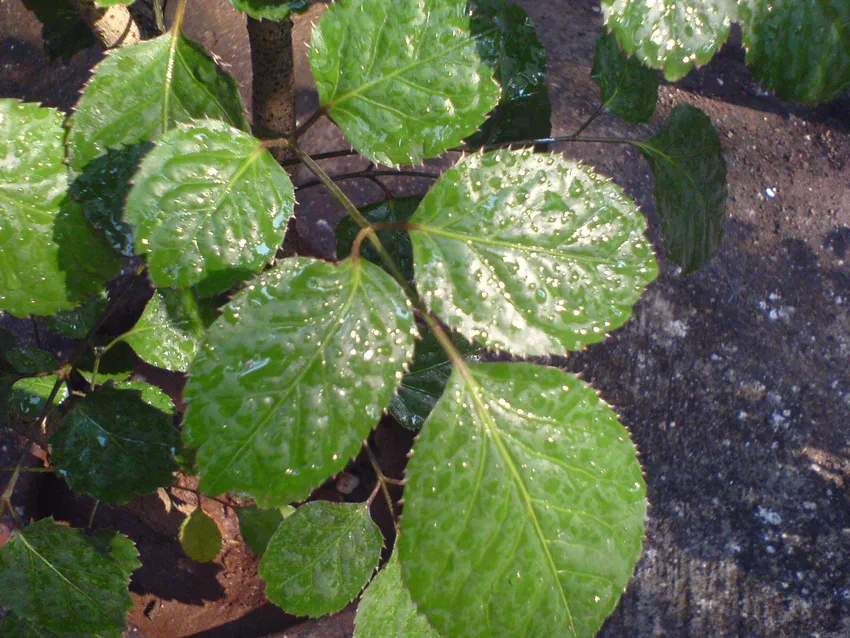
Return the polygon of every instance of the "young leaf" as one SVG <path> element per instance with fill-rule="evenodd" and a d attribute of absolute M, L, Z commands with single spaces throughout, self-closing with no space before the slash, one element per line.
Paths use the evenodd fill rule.
<path fill-rule="evenodd" d="M 20 379 L 12 385 L 7 397 L 7 408 L 10 412 L 31 418 L 38 418 L 42 415 L 45 405 L 58 378 L 55 374 L 50 376 L 36 377 Z M 53 405 L 58 405 L 67 398 L 68 394 L 67 388 L 64 384 L 55 397 Z"/>
<path fill-rule="evenodd" d="M 172 474 L 177 468 L 173 458 L 174 451 L 179 444 L 179 438 L 172 422 L 172 417 L 151 406 L 142 399 L 140 392 L 116 389 L 107 385 L 99 388 L 73 405 L 59 428 L 50 439 L 51 461 L 75 492 L 88 494 L 107 503 L 122 504 L 128 502 L 133 495 L 146 494 L 172 483 Z"/>
<path fill-rule="evenodd" d="M 68 173 L 64 158 L 62 115 L 59 111 L 0 98 L 0 157 L 7 158 L 0 173 L 0 311 L 7 311 L 16 316 L 48 315 L 60 310 L 71 310 L 86 294 L 100 290 L 104 281 L 117 271 L 118 264 L 109 253 L 107 247 L 91 232 L 79 208 L 67 197 Z"/>
<path fill-rule="evenodd" d="M 368 503 L 349 503 L 337 504 L 324 501 L 314 501 L 304 505 L 282 523 L 272 537 L 260 562 L 259 574 L 266 583 L 266 595 L 270 601 L 293 615 L 316 617 L 339 611 L 355 597 L 367 583 L 379 563 L 383 539 L 379 529 L 371 519 Z"/>
<path fill-rule="evenodd" d="M 669 258 L 682 267 L 686 273 L 694 271 L 706 262 L 722 241 L 727 197 L 726 165 L 717 133 L 708 117 L 699 108 L 689 105 L 677 105 L 655 135 L 645 141 L 633 143 L 643 154 L 650 166 L 656 182 L 655 195 L 658 213 L 662 220 L 665 243 Z"/>
<path fill-rule="evenodd" d="M 629 122 L 636 123 L 645 122 L 652 116 L 657 102 L 659 80 L 657 71 L 645 67 L 634 57 L 628 57 L 620 49 L 613 34 L 605 33 L 597 41 L 591 77 L 601 90 L 602 109 Z"/>
<path fill-rule="evenodd" d="M 258 20 L 264 19 L 267 20 L 280 21 L 289 17 L 293 14 L 299 14 L 304 12 L 310 7 L 310 0 L 230 0 L 232 5 L 239 10 Z"/>
<path fill-rule="evenodd" d="M 247 545 L 256 555 L 262 557 L 271 538 L 283 520 L 289 517 L 296 511 L 293 507 L 287 505 L 280 508 L 262 509 L 255 506 L 240 508 L 236 509 L 241 534 Z"/>
<path fill-rule="evenodd" d="M 557 369 L 521 363 L 469 364 L 466 370 L 453 372 L 449 386 L 423 428 L 406 471 L 405 508 L 398 542 L 403 579 L 418 607 L 440 634 L 456 637 L 496 635 L 515 636 L 593 636 L 613 609 L 630 576 L 640 553 L 646 507 L 645 487 L 635 448 L 613 412 L 581 379 Z"/>
<path fill-rule="evenodd" d="M 125 335 L 124 339 L 144 361 L 158 367 L 170 370 L 186 372 L 197 351 L 204 334 L 204 328 L 196 298 L 191 290 L 164 289 L 160 288 L 153 295 L 136 325 Z"/>
<path fill-rule="evenodd" d="M 500 92 L 489 66 L 482 62 L 475 39 L 471 36 L 466 0 L 342 0 L 329 7 L 313 31 L 310 60 L 322 107 L 326 109 L 356 150 L 373 161 L 390 166 L 419 163 L 456 145 L 477 129 L 497 103 Z"/>
<path fill-rule="evenodd" d="M 401 573 L 396 550 L 392 557 L 365 590 L 358 605 L 355 621 L 354 638 L 439 638 L 438 634 L 430 625 L 426 617 L 418 612 L 401 578 Z"/>
<path fill-rule="evenodd" d="M 177 123 L 205 117 L 221 119 L 243 130 L 249 130 L 236 82 L 216 64 L 203 47 L 178 32 L 165 34 L 157 38 L 109 51 L 106 58 L 96 66 L 84 93 L 68 123 L 69 164 L 74 171 L 81 171 L 89 162 L 109 149 L 118 149 L 141 142 L 154 140 Z"/>
<path fill-rule="evenodd" d="M 179 533 L 179 540 L 184 551 L 189 558 L 199 562 L 209 562 L 215 559 L 221 549 L 222 537 L 217 523 L 198 507 L 182 522 Z"/>
<path fill-rule="evenodd" d="M 737 16 L 737 0 L 656 0 L 651 2 L 641 1 L 602 0 L 602 10 L 608 28 L 614 33 L 621 48 L 629 55 L 633 54 L 647 66 L 663 70 L 664 76 L 668 81 L 677 81 L 686 75 L 693 67 L 707 63 L 727 39 L 730 26 Z"/>
<path fill-rule="evenodd" d="M 643 235 L 646 224 L 638 209 L 615 184 L 579 164 L 557 155 L 534 154 L 530 151 L 503 151 L 465 156 L 438 180 L 411 219 L 416 283 L 426 304 L 451 328 L 484 346 L 521 355 L 561 353 L 598 341 L 626 321 L 641 291 L 658 273 L 650 245 Z"/>
<path fill-rule="evenodd" d="M 164 134 L 143 160 L 126 203 L 126 219 L 133 224 L 137 252 L 147 254 L 151 279 L 160 287 L 190 287 L 210 277 L 226 275 L 218 292 L 262 269 L 274 257 L 294 208 L 294 190 L 287 174 L 257 139 L 220 121 L 207 120 L 178 127 Z"/>
<path fill-rule="evenodd" d="M 85 338 L 88 333 L 96 324 L 105 311 L 108 305 L 108 297 L 105 289 L 87 297 L 83 303 L 72 310 L 60 311 L 44 318 L 45 323 L 49 329 L 64 336 L 80 339 Z"/>
<path fill-rule="evenodd" d="M 37 625 L 59 633 L 83 632 L 88 633 L 125 629 L 125 615 L 133 605 L 128 590 L 130 574 L 140 565 L 134 543 L 121 534 L 110 532 L 93 537 L 86 536 L 83 530 L 57 525 L 49 518 L 37 521 L 24 530 L 13 532 L 11 539 L 0 550 L 0 605 Z"/>
<path fill-rule="evenodd" d="M 398 284 L 376 266 L 364 260 L 345 261 L 337 265 L 300 257 L 283 260 L 234 297 L 212 329 L 193 363 L 185 393 L 184 443 L 197 448 L 201 490 L 212 495 L 235 489 L 251 493 L 262 507 L 280 506 L 306 497 L 312 489 L 345 466 L 379 419 L 413 353 L 415 328 L 411 308 Z"/>
<path fill-rule="evenodd" d="M 35 14 L 37 18 L 42 24 L 42 37 L 45 54 L 50 63 L 60 59 L 67 61 L 75 54 L 95 44 L 95 40 L 91 31 L 83 21 L 71 0 L 23 0 L 24 6 Z"/>
<path fill-rule="evenodd" d="M 747 50 L 746 61 L 753 74 L 782 99 L 804 102 L 819 102 L 835 98 L 850 85 L 850 5 L 845 1 L 825 0 L 739 0 L 744 44 Z"/>
<path fill-rule="evenodd" d="M 465 143 L 471 147 L 534 138 L 543 138 L 551 136 L 551 106 L 545 81 L 546 69 L 546 51 L 537 36 L 533 23 L 524 9 L 507 0 L 474 0 L 469 2 L 472 35 L 478 38 L 479 52 L 484 62 L 493 68 L 495 78 L 502 87 L 501 98 L 498 105 L 478 132 L 466 139 Z"/>

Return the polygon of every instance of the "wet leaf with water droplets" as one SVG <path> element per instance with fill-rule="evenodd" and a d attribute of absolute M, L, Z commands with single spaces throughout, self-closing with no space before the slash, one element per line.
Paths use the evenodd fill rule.
<path fill-rule="evenodd" d="M 633 142 L 649 163 L 656 182 L 655 195 L 657 209 L 663 224 L 664 239 L 669 258 L 682 267 L 686 273 L 694 271 L 705 263 L 721 243 L 725 218 L 727 189 L 726 166 L 719 138 L 710 119 L 699 109 L 690 105 L 677 105 L 654 136 L 642 142 Z"/>
<path fill-rule="evenodd" d="M 58 361 L 54 355 L 46 351 L 31 347 L 24 347 L 20 348 L 14 348 L 8 351 L 0 353 L 0 355 L 11 368 L 14 372 L 24 375 L 32 375 L 44 372 L 56 371 L 59 365 Z"/>
<path fill-rule="evenodd" d="M 367 503 L 348 503 L 338 504 L 315 500 L 300 507 L 280 525 L 269 542 L 260 564 L 259 574 L 266 583 L 266 595 L 270 601 L 293 615 L 315 617 L 339 611 L 359 594 L 379 564 L 383 539 L 380 530 L 372 520 Z"/>
<path fill-rule="evenodd" d="M 221 549 L 222 535 L 216 522 L 198 507 L 182 522 L 179 533 L 179 539 L 183 550 L 189 558 L 199 562 L 209 562 L 215 559 Z"/>
<path fill-rule="evenodd" d="M 414 351 L 413 313 L 398 284 L 376 266 L 362 259 L 355 265 L 349 259 L 337 265 L 300 257 L 286 259 L 254 280 L 225 307 L 194 360 L 185 393 L 184 441 L 188 447 L 197 447 L 201 490 L 215 495 L 232 489 L 251 493 L 262 507 L 280 506 L 304 498 L 328 477 L 342 469 L 377 423 Z"/>
<path fill-rule="evenodd" d="M 18 380 L 12 385 L 7 397 L 9 412 L 32 418 L 39 418 L 42 414 L 47 401 L 58 378 L 55 374 L 49 376 L 26 378 Z M 53 405 L 58 405 L 68 397 L 67 386 L 63 385 L 55 397 Z"/>
<path fill-rule="evenodd" d="M 219 283 L 218 290 L 206 290 L 204 294 L 221 291 L 259 271 L 273 259 L 294 209 L 294 190 L 287 174 L 257 139 L 222 122 L 205 119 L 190 126 L 182 125 L 164 134 L 143 160 L 127 200 L 126 219 L 133 224 L 137 253 L 147 254 L 151 279 L 160 287 L 189 287 L 213 278 Z"/>
<path fill-rule="evenodd" d="M 121 381 L 114 384 L 114 388 L 122 390 L 132 390 L 141 393 L 142 401 L 162 412 L 172 416 L 176 414 L 176 409 L 173 400 L 158 387 L 148 383 L 140 381 Z"/>
<path fill-rule="evenodd" d="M 329 7 L 313 31 L 310 60 L 321 103 L 357 151 L 375 162 L 390 166 L 419 163 L 456 145 L 478 128 L 498 102 L 500 91 L 489 66 L 482 62 L 475 39 L 471 35 L 466 0 L 342 0 Z"/>
<path fill-rule="evenodd" d="M 311 3 L 310 0 L 230 0 L 231 4 L 237 9 L 258 20 L 264 19 L 267 20 L 280 21 L 289 17 L 293 14 L 300 14 L 309 9 Z"/>
<path fill-rule="evenodd" d="M 634 57 L 628 57 L 620 49 L 614 36 L 605 32 L 597 41 L 591 77 L 600 88 L 602 105 L 603 110 L 632 123 L 646 122 L 652 115 L 657 102 L 659 80 L 657 71 L 645 67 Z"/>
<path fill-rule="evenodd" d="M 650 244 L 643 235 L 647 224 L 636 207 L 614 183 L 561 156 L 506 150 L 466 156 L 436 182 L 411 219 L 416 284 L 426 304 L 451 328 L 484 346 L 521 355 L 563 353 L 597 341 L 625 322 L 644 287 L 657 276 L 657 268 Z"/>
<path fill-rule="evenodd" d="M 82 304 L 71 310 L 58 312 L 43 319 L 49 329 L 64 336 L 80 339 L 85 338 L 88 333 L 94 326 L 106 309 L 108 304 L 107 292 L 103 290 L 98 293 L 89 296 Z"/>
<path fill-rule="evenodd" d="M 614 413 L 585 382 L 561 370 L 522 363 L 469 364 L 466 375 L 455 369 L 445 393 L 422 429 L 406 471 L 405 506 L 398 543 L 403 579 L 418 608 L 441 634 L 459 638 L 485 636 L 593 636 L 616 605 L 640 555 L 646 509 L 645 486 L 634 446 Z"/>
<path fill-rule="evenodd" d="M 289 505 L 278 508 L 262 509 L 255 506 L 237 508 L 236 511 L 239 522 L 241 535 L 249 548 L 258 556 L 262 557 L 271 538 L 282 521 L 292 515 L 297 510 Z"/>

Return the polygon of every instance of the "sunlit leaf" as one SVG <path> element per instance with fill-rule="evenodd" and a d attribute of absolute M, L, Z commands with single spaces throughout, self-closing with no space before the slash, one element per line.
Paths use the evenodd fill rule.
<path fill-rule="evenodd" d="M 44 318 L 45 323 L 49 329 L 64 336 L 81 339 L 85 337 L 104 313 L 108 305 L 108 296 L 104 289 L 98 293 L 88 296 L 82 304 L 71 310 L 61 311 Z"/>
<path fill-rule="evenodd" d="M 262 509 L 255 506 L 240 508 L 236 510 L 239 522 L 241 535 L 250 549 L 258 556 L 263 556 L 269 541 L 282 521 L 296 511 L 293 507 L 287 505 L 280 508 Z"/>
<path fill-rule="evenodd" d="M 89 162 L 109 149 L 118 149 L 141 142 L 154 140 L 177 123 L 205 117 L 221 119 L 243 130 L 249 130 L 236 81 L 217 65 L 202 46 L 188 39 L 180 32 L 176 34 L 167 33 L 157 38 L 111 50 L 103 61 L 97 65 L 82 97 L 69 121 L 68 141 L 70 167 L 80 172 Z"/>
<path fill-rule="evenodd" d="M 611 0 L 602 0 L 602 10 L 608 28 L 614 33 L 621 48 L 629 55 L 633 54 L 647 66 L 662 70 L 667 81 L 677 81 L 686 75 L 693 67 L 706 64 L 727 39 L 730 25 L 737 17 L 737 0 L 655 0 L 651 1 Z"/>
<path fill-rule="evenodd" d="M 405 504 L 398 543 L 403 579 L 418 609 L 443 636 L 593 636 L 616 604 L 640 555 L 646 509 L 645 486 L 634 446 L 614 413 L 585 382 L 561 370 L 522 363 L 469 364 L 465 373 L 454 370 L 449 386 L 420 433 L 406 472 Z"/>
<path fill-rule="evenodd" d="M 100 7 L 108 7 L 118 5 L 130 5 L 135 0 L 95 0 L 95 4 Z"/>
<path fill-rule="evenodd" d="M 220 121 L 207 120 L 167 131 L 143 160 L 126 203 L 126 219 L 133 224 L 137 253 L 147 254 L 150 275 L 155 285 L 189 287 L 213 276 L 229 275 L 219 290 L 225 290 L 235 281 L 248 278 L 273 259 L 294 208 L 294 190 L 289 177 L 259 140 Z"/>
<path fill-rule="evenodd" d="M 600 89 L 603 110 L 632 123 L 646 122 L 654 112 L 658 96 L 659 77 L 657 71 L 645 67 L 634 57 L 628 57 L 620 49 L 614 36 L 606 32 L 597 41 L 591 77 Z"/>
<path fill-rule="evenodd" d="M 0 550 L 0 605 L 35 624 L 60 633 L 124 630 L 126 614 L 133 605 L 128 590 L 130 575 L 140 564 L 134 544 L 122 534 L 107 532 L 89 538 L 82 530 L 58 525 L 49 518 L 38 521 L 21 531 L 14 531 L 11 538 Z"/>
<path fill-rule="evenodd" d="M 655 196 L 658 213 L 662 220 L 665 244 L 669 258 L 682 267 L 685 272 L 692 272 L 704 264 L 721 243 L 726 210 L 727 183 L 726 166 L 717 132 L 708 117 L 699 109 L 690 105 L 677 105 L 656 134 L 647 140 L 633 143 L 643 154 L 650 166 L 656 181 Z"/>
<path fill-rule="evenodd" d="M 498 101 L 500 91 L 489 66 L 483 62 L 471 35 L 466 0 L 341 0 L 328 8 L 313 32 L 310 60 L 321 104 L 340 127 L 354 148 L 369 159 L 386 165 L 415 164 L 455 146 L 479 127 Z"/>
<path fill-rule="evenodd" d="M 261 506 L 278 506 L 304 499 L 312 489 L 343 468 L 378 421 L 402 375 L 403 367 L 413 354 L 414 329 L 412 311 L 398 284 L 379 268 L 365 260 L 343 262 L 337 265 L 300 257 L 283 260 L 235 296 L 214 325 L 192 365 L 185 393 L 184 443 L 199 448 L 200 488 L 208 494 L 235 490 L 249 492 Z"/>
<path fill-rule="evenodd" d="M 176 409 L 173 400 L 159 388 L 151 384 L 140 381 L 121 381 L 114 384 L 114 388 L 122 390 L 132 390 L 141 393 L 141 398 L 144 402 L 162 412 L 172 416 L 176 414 Z"/>
<path fill-rule="evenodd" d="M 283 20 L 294 14 L 299 14 L 305 12 L 310 7 L 310 0 L 230 0 L 232 5 L 239 10 L 258 20 L 262 19 L 278 21 Z"/>
<path fill-rule="evenodd" d="M 58 378 L 55 374 L 49 376 L 26 378 L 17 381 L 12 385 L 7 397 L 9 412 L 31 418 L 38 418 L 42 416 L 47 401 Z M 62 385 L 52 404 L 57 405 L 66 399 L 68 395 L 67 386 Z"/>
<path fill-rule="evenodd" d="M 293 615 L 316 617 L 341 610 L 362 590 L 379 564 L 383 540 L 380 530 L 370 517 L 368 503 L 350 503 L 338 504 L 315 500 L 302 506 L 282 523 L 269 542 L 260 564 L 259 573 L 266 583 L 266 595 L 270 601 Z"/>
<path fill-rule="evenodd" d="M 209 562 L 215 559 L 221 549 L 222 537 L 217 523 L 209 516 L 199 508 L 191 513 L 183 522 L 180 527 L 179 538 L 182 547 L 187 556 L 198 562 Z"/>
<path fill-rule="evenodd" d="M 173 458 L 174 452 L 179 444 L 179 438 L 170 416 L 153 407 L 143 400 L 140 392 L 116 389 L 107 385 L 100 388 L 74 404 L 50 440 L 51 461 L 73 490 L 109 503 L 124 504 L 134 495 L 148 493 L 172 483 L 172 474 L 177 468 Z"/>
<path fill-rule="evenodd" d="M 556 155 L 535 154 L 530 151 L 503 151 L 465 156 L 436 182 L 411 219 L 416 283 L 425 303 L 451 328 L 484 346 L 521 355 L 563 353 L 597 341 L 625 322 L 644 287 L 658 274 L 650 243 L 644 238 L 645 219 L 617 185 L 575 162 Z"/>
<path fill-rule="evenodd" d="M 83 21 L 71 0 L 23 0 L 24 6 L 35 14 L 38 19 L 42 24 L 42 38 L 46 57 L 52 62 L 57 59 L 68 60 L 75 54 L 95 44 L 95 40 L 91 31 Z"/>

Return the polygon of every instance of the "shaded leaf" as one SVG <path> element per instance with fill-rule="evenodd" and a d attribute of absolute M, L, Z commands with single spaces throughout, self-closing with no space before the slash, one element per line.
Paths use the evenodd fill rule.
<path fill-rule="evenodd" d="M 358 605 L 355 621 L 354 638 L 438 638 L 438 634 L 430 625 L 426 617 L 417 611 L 408 591 L 403 585 L 396 551 L 365 590 Z"/>
<path fill-rule="evenodd" d="M 497 103 L 500 91 L 489 66 L 483 63 L 471 34 L 465 0 L 342 0 L 329 7 L 313 31 L 310 61 L 322 106 L 339 126 L 354 148 L 369 159 L 385 165 L 417 164 L 454 146 L 477 129 Z"/>
<path fill-rule="evenodd" d="M 650 2 L 625 2 L 618 0 L 602 0 L 602 9 L 606 24 L 616 37 L 621 49 L 630 55 L 634 54 L 646 66 L 663 70 L 664 76 L 668 81 L 677 81 L 686 75 L 693 67 L 706 64 L 727 39 L 730 25 L 737 17 L 737 0 L 657 0 Z"/>
<path fill-rule="evenodd" d="M 209 562 L 215 559 L 221 549 L 222 537 L 217 524 L 210 516 L 198 508 L 182 522 L 179 533 L 179 539 L 184 552 L 192 559 L 199 562 Z"/>
<path fill-rule="evenodd" d="M 651 247 L 644 236 L 645 219 L 617 185 L 575 162 L 556 155 L 534 154 L 530 151 L 503 151 L 465 156 L 436 182 L 411 219 L 416 282 L 425 303 L 452 329 L 484 346 L 521 355 L 561 353 L 598 341 L 626 321 L 645 286 L 658 274 Z"/>
<path fill-rule="evenodd" d="M 692 105 L 677 105 L 655 135 L 645 141 L 632 142 L 643 154 L 650 166 L 656 182 L 655 195 L 657 209 L 662 221 L 665 243 L 669 258 L 682 267 L 687 274 L 702 266 L 719 246 L 723 237 L 727 192 L 726 165 L 717 133 L 709 117 Z"/>
<path fill-rule="evenodd" d="M 368 503 L 348 503 L 338 504 L 315 500 L 300 507 L 280 525 L 272 537 L 260 562 L 259 574 L 266 583 L 266 595 L 270 601 L 293 615 L 316 617 L 339 611 L 357 596 L 379 564 L 383 538 L 379 529 L 371 519 Z"/>
<path fill-rule="evenodd" d="M 227 289 L 234 282 L 229 273 L 237 271 L 236 282 L 257 272 L 273 259 L 294 208 L 294 190 L 289 177 L 259 140 L 222 122 L 207 120 L 174 129 L 164 134 L 142 161 L 126 203 L 126 219 L 134 225 L 137 252 L 148 255 L 150 277 L 158 287 L 189 287 L 213 276 L 228 275 L 216 292 Z"/>
<path fill-rule="evenodd" d="M 613 34 L 605 33 L 597 41 L 591 77 L 601 90 L 602 109 L 629 122 L 636 123 L 645 122 L 652 116 L 657 102 L 659 80 L 657 71 L 645 67 L 634 57 L 628 57 L 621 51 Z"/>
<path fill-rule="evenodd" d="M 101 356 L 97 371 L 97 379 L 93 378 L 95 358 L 94 352 L 90 351 L 83 355 L 75 365 L 75 369 L 91 384 L 100 385 L 110 380 L 115 381 L 122 381 L 128 378 L 133 372 L 136 361 L 136 354 L 129 345 L 123 342 L 118 342 Z"/>
<path fill-rule="evenodd" d="M 56 375 L 27 378 L 21 379 L 13 383 L 7 397 L 9 412 L 30 418 L 38 418 L 42 416 L 47 401 L 58 378 Z M 68 397 L 67 385 L 63 385 L 57 394 L 53 402 L 54 406 L 58 405 Z"/>
<path fill-rule="evenodd" d="M 105 59 L 94 68 L 93 75 L 68 122 L 69 164 L 74 171 L 81 171 L 89 162 L 109 149 L 116 149 L 155 139 L 177 123 L 205 117 L 221 119 L 243 130 L 249 130 L 236 81 L 216 64 L 203 47 L 178 32 L 109 51 Z"/>
<path fill-rule="evenodd" d="M 414 329 L 412 311 L 398 284 L 376 266 L 364 260 L 334 264 L 298 257 L 281 261 L 237 295 L 214 324 L 193 363 L 184 395 L 187 404 L 183 433 L 186 446 L 199 448 L 200 490 L 215 495 L 232 489 L 251 493 L 261 507 L 277 506 L 304 499 L 312 489 L 345 466 L 379 419 L 401 377 L 403 367 L 413 354 Z"/>
<path fill-rule="evenodd" d="M 2 358 L 7 351 L 15 347 L 16 340 L 13 334 L 6 329 L 0 328 L 0 358 Z"/>
<path fill-rule="evenodd" d="M 133 496 L 150 493 L 173 482 L 172 474 L 177 468 L 172 456 L 179 443 L 179 438 L 172 422 L 172 417 L 146 403 L 137 391 L 116 389 L 107 385 L 101 387 L 74 404 L 50 440 L 51 461 L 73 490 L 109 503 L 124 504 Z"/>
<path fill-rule="evenodd" d="M 46 372 L 55 371 L 59 366 L 59 362 L 53 354 L 36 348 L 27 347 L 13 349 L 2 353 L 2 357 L 11 367 L 16 372 L 20 374 L 35 374 Z"/>
<path fill-rule="evenodd" d="M 61 311 L 44 318 L 45 323 L 49 329 L 64 336 L 81 339 L 86 337 L 88 333 L 97 323 L 108 307 L 108 296 L 104 289 L 98 293 L 88 296 L 82 304 L 71 310 Z"/>
<path fill-rule="evenodd" d="M 236 510 L 239 522 L 241 535 L 250 549 L 258 556 L 262 557 L 272 536 L 282 521 L 292 515 L 297 510 L 289 505 L 280 508 L 262 509 L 255 506 L 240 508 Z"/>
<path fill-rule="evenodd" d="M 123 535 L 111 532 L 92 538 L 85 535 L 83 530 L 57 525 L 49 518 L 35 522 L 25 530 L 13 532 L 11 539 L 0 550 L 0 605 L 40 626 L 61 633 L 124 630 L 126 614 L 133 605 L 128 590 L 130 575 L 140 564 L 134 544 Z"/>
<path fill-rule="evenodd" d="M 71 0 L 23 0 L 24 6 L 35 14 L 38 19 L 42 24 L 42 38 L 46 57 L 50 63 L 60 59 L 67 61 L 78 52 L 94 45 L 96 41 L 91 31 L 81 18 Z"/>
<path fill-rule="evenodd" d="M 237 9 L 256 19 L 264 19 L 278 21 L 284 20 L 293 14 L 299 14 L 305 12 L 310 7 L 310 0 L 230 0 L 232 5 Z"/>
<path fill-rule="evenodd" d="M 17 616 L 14 612 L 9 611 L 0 624 L 0 636 L 7 638 L 122 638 L 123 630 L 101 631 L 87 634 L 77 633 L 58 633 L 39 625 L 31 620 Z"/>
<path fill-rule="evenodd" d="M 646 513 L 645 487 L 635 448 L 613 411 L 581 379 L 557 369 L 521 363 L 470 364 L 465 372 L 454 371 L 449 386 L 420 433 L 406 471 L 405 506 L 398 546 L 403 578 L 418 608 L 442 636 L 593 636 L 616 605 L 639 557 Z"/>

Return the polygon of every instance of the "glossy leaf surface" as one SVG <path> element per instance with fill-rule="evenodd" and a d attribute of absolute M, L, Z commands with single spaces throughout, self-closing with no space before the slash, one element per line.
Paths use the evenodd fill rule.
<path fill-rule="evenodd" d="M 249 277 L 273 259 L 294 208 L 294 189 L 286 173 L 257 139 L 222 122 L 207 120 L 188 126 L 181 126 L 166 133 L 143 159 L 127 201 L 125 218 L 133 224 L 137 252 L 147 255 L 151 279 L 160 287 L 189 287 L 211 277 L 220 279 L 224 274 L 226 283 L 219 290 L 225 290 L 235 281 Z"/>
<path fill-rule="evenodd" d="M 33 622 L 50 630 L 62 633 L 83 632 L 87 633 L 125 628 L 125 615 L 133 605 L 128 590 L 130 574 L 140 565 L 134 543 L 124 536 L 113 532 L 101 533 L 94 537 L 86 536 L 83 530 L 57 525 L 49 518 L 37 521 L 24 530 L 13 532 L 11 539 L 0 550 L 0 605 Z"/>
<path fill-rule="evenodd" d="M 259 574 L 266 583 L 266 595 L 270 601 L 293 615 L 316 617 L 341 610 L 362 590 L 379 564 L 383 539 L 379 529 L 372 520 L 367 503 L 349 503 L 337 504 L 324 501 L 314 501 L 300 507 L 282 523 L 271 539 L 260 563 Z"/>
<path fill-rule="evenodd" d="M 262 557 L 271 538 L 282 521 L 296 511 L 292 506 L 284 506 L 280 508 L 262 509 L 255 506 L 236 509 L 240 527 L 240 532 L 248 547 L 258 556 Z"/>
<path fill-rule="evenodd" d="M 102 290 L 98 293 L 88 296 L 83 303 L 71 310 L 61 311 L 44 318 L 45 323 L 49 329 L 64 336 L 80 339 L 85 338 L 89 331 L 93 328 L 108 306 L 108 297 L 106 291 Z"/>
<path fill-rule="evenodd" d="M 261 506 L 279 506 L 304 498 L 326 478 L 342 469 L 377 423 L 413 353 L 415 331 L 412 312 L 399 286 L 380 268 L 362 259 L 355 265 L 349 259 L 337 265 L 305 258 L 290 258 L 258 277 L 247 289 L 237 294 L 211 329 L 192 366 L 184 396 L 187 403 L 184 432 L 186 446 L 199 448 L 200 488 L 211 495 L 237 489 L 252 494 Z"/>
<path fill-rule="evenodd" d="M 131 390 L 141 394 L 142 401 L 162 412 L 172 416 L 176 414 L 176 409 L 172 399 L 159 388 L 146 382 L 138 381 L 122 381 L 113 384 L 115 388 L 121 390 Z"/>
<path fill-rule="evenodd" d="M 661 69 L 667 81 L 677 81 L 686 75 L 693 67 L 706 64 L 727 39 L 730 26 L 737 16 L 736 0 L 602 0 L 602 9 L 608 29 L 614 33 L 621 48 L 629 55 L 634 54 L 646 66 Z"/>
<path fill-rule="evenodd" d="M 593 636 L 617 602 L 639 557 L 646 513 L 645 487 L 635 448 L 613 411 L 581 379 L 557 369 L 521 363 L 469 364 L 467 378 L 455 371 L 446 392 L 420 433 L 406 471 L 405 506 L 398 542 L 403 579 L 418 607 L 441 634 L 461 638 L 467 636 Z"/>
<path fill-rule="evenodd" d="M 752 73 L 780 98 L 802 102 L 818 102 L 835 98 L 850 85 L 850 4 L 844 0 L 739 0 L 744 44 L 747 50 L 746 62 Z"/>
<path fill-rule="evenodd" d="M 647 225 L 636 207 L 614 183 L 561 156 L 504 150 L 466 156 L 436 182 L 411 219 L 416 283 L 425 303 L 452 329 L 484 346 L 521 355 L 563 353 L 597 341 L 626 321 L 641 291 L 658 273 L 651 247 L 643 234 Z"/>
<path fill-rule="evenodd" d="M 38 418 L 42 416 L 44 408 L 58 378 L 55 374 L 50 376 L 36 377 L 20 379 L 12 385 L 7 398 L 9 411 L 22 416 L 32 418 Z M 66 399 L 68 395 L 67 386 L 63 385 L 57 394 L 53 402 L 54 407 Z"/>
<path fill-rule="evenodd" d="M 605 111 L 633 123 L 646 122 L 654 112 L 657 101 L 659 80 L 657 71 L 645 67 L 634 57 L 628 57 L 620 49 L 614 36 L 606 32 L 597 41 L 591 77 L 600 88 L 602 107 Z"/>
<path fill-rule="evenodd" d="M 209 562 L 215 559 L 221 549 L 222 539 L 221 533 L 215 521 L 198 507 L 182 522 L 179 533 L 179 539 L 182 547 L 187 556 L 198 562 Z"/>
<path fill-rule="evenodd" d="M 430 625 L 426 617 L 418 612 L 401 578 L 401 573 L 396 551 L 391 558 L 365 590 L 358 605 L 355 621 L 354 638 L 438 638 L 438 634 Z"/>
<path fill-rule="evenodd" d="M 470 29 L 466 0 L 342 0 L 328 8 L 313 31 L 310 61 L 322 105 L 340 127 L 348 140 L 358 152 L 376 162 L 387 165 L 415 164 L 455 146 L 479 127 L 498 101 L 500 91 L 489 66 L 483 63 Z"/>
<path fill-rule="evenodd" d="M 46 351 L 30 347 L 24 347 L 20 348 L 14 348 L 8 351 L 2 353 L 2 357 L 11 367 L 16 372 L 20 374 L 37 374 L 43 372 L 56 371 L 59 365 L 58 361 L 54 355 Z"/>
<path fill-rule="evenodd" d="M 81 171 L 89 162 L 109 149 L 118 149 L 141 142 L 154 140 L 177 123 L 205 117 L 220 119 L 244 130 L 249 130 L 236 81 L 217 65 L 202 46 L 188 39 L 181 33 L 167 33 L 157 38 L 111 50 L 103 61 L 98 64 L 69 122 L 68 144 L 70 166 L 75 171 Z"/>
<path fill-rule="evenodd" d="M 670 259 L 682 267 L 685 272 L 691 272 L 703 265 L 719 246 L 723 237 L 727 192 L 726 165 L 717 133 L 710 119 L 699 109 L 690 105 L 677 105 L 656 134 L 647 140 L 632 143 L 639 148 L 649 164 L 656 182 L 655 195 L 657 209 L 662 221 L 665 244 Z"/>
<path fill-rule="evenodd" d="M 74 404 L 50 440 L 51 461 L 74 491 L 87 494 L 108 503 L 125 504 L 133 495 L 146 494 L 173 482 L 172 474 L 177 468 L 172 455 L 179 444 L 179 438 L 172 422 L 172 417 L 146 403 L 139 392 L 103 386 Z"/>
<path fill-rule="evenodd" d="M 62 115 L 59 111 L 0 98 L 0 155 L 3 159 L 0 172 L 0 310 L 19 316 L 52 314 L 58 310 L 70 310 L 88 293 L 98 291 L 104 282 L 117 271 L 118 263 L 109 255 L 107 247 L 92 232 L 78 207 L 67 198 L 68 172 L 64 162 Z"/>
<path fill-rule="evenodd" d="M 304 12 L 310 7 L 310 0 L 230 0 L 232 5 L 239 10 L 258 20 L 263 19 L 278 21 L 283 20 L 289 17 L 293 14 L 299 14 Z"/>

